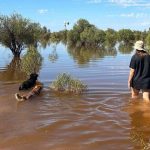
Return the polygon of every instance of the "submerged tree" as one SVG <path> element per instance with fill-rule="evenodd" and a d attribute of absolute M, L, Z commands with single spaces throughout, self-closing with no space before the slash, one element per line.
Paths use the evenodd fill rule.
<path fill-rule="evenodd" d="M 22 66 L 21 67 L 23 72 L 24 72 L 28 75 L 32 73 L 38 73 L 40 69 L 40 68 L 42 65 L 42 61 L 43 59 L 39 52 L 33 47 L 31 47 L 30 50 L 27 51 L 26 56 L 25 54 L 22 60 L 22 64 L 21 62 Z"/>
<path fill-rule="evenodd" d="M 105 46 L 110 47 L 114 46 L 112 47 L 114 47 L 117 41 L 117 32 L 115 30 L 108 28 L 105 32 L 106 36 L 105 37 Z"/>
<path fill-rule="evenodd" d="M 126 43 L 132 43 L 134 40 L 135 39 L 133 31 L 129 29 L 122 29 L 118 31 L 118 41 Z"/>
<path fill-rule="evenodd" d="M 99 47 L 104 43 L 105 39 L 105 32 L 102 30 L 100 30 L 93 25 L 88 22 L 87 20 L 83 19 L 79 19 L 75 25 L 74 25 L 72 30 L 68 31 L 67 37 L 67 41 L 69 46 L 74 46 L 79 48 L 84 46 L 84 47 L 88 48 L 89 47 Z"/>
<path fill-rule="evenodd" d="M 38 41 L 39 41 L 42 31 L 42 29 L 38 23 L 33 23 L 29 21 L 31 20 L 22 17 L 21 15 L 17 14 L 13 14 L 9 17 L 10 16 L 1 15 L 0 18 L 0 43 L 5 46 L 9 48 L 12 52 L 15 57 L 20 57 L 21 51 L 28 45 L 32 45 L 36 46 Z"/>

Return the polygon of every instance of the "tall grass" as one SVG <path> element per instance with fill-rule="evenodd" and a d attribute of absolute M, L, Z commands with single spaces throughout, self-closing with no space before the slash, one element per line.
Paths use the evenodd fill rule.
<path fill-rule="evenodd" d="M 56 79 L 57 80 L 54 80 L 50 86 L 51 89 L 55 91 L 62 92 L 70 93 L 74 93 L 78 94 L 81 93 L 87 89 L 87 85 L 84 84 L 84 83 L 77 79 L 75 79 L 70 75 L 66 73 L 61 73 L 63 74 L 59 74 Z"/>

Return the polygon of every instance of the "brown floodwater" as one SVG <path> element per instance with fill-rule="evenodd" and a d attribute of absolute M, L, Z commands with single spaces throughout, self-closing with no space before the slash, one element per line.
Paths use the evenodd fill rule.
<path fill-rule="evenodd" d="M 133 150 L 150 149 L 150 104 L 145 104 L 140 98 L 134 101 L 130 99 L 130 93 L 127 87 L 127 81 L 129 69 L 128 66 L 132 54 L 111 53 L 96 55 L 98 54 L 93 54 L 87 55 L 82 52 L 74 55 L 73 53 L 68 52 L 64 46 L 58 45 L 55 51 L 50 47 L 40 50 L 43 60 L 41 68 L 39 71 L 39 80 L 44 83 L 44 88 L 42 92 L 39 96 L 24 102 L 17 102 L 14 95 L 18 91 L 18 87 L 21 81 L 25 79 L 24 75 L 20 72 L 17 65 L 13 62 L 11 54 L 7 49 L 0 47 L 1 51 L 0 60 L 0 150 L 64 150 L 125 150 L 129 149 Z M 49 88 L 50 83 L 55 79 L 58 74 L 64 72 L 68 72 L 73 76 L 81 80 L 88 85 L 88 90 L 81 95 L 65 95 L 52 92 Z M 55 59 L 51 59 L 50 55 L 56 55 Z"/>

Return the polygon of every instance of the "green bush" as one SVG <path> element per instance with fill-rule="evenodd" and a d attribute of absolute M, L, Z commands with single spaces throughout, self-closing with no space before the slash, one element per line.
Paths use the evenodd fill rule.
<path fill-rule="evenodd" d="M 30 47 L 30 48 L 24 56 L 23 56 L 21 64 L 21 70 L 27 74 L 28 75 L 30 75 L 32 73 L 38 73 L 41 68 L 43 59 L 39 52 L 34 47 Z"/>
<path fill-rule="evenodd" d="M 78 79 L 74 79 L 71 75 L 64 73 L 60 74 L 59 74 L 56 79 L 55 82 L 54 80 L 50 86 L 51 89 L 55 91 L 62 92 L 70 93 L 74 93 L 78 94 L 83 92 L 83 91 L 87 89 L 87 85 L 86 85 L 79 80 Z"/>

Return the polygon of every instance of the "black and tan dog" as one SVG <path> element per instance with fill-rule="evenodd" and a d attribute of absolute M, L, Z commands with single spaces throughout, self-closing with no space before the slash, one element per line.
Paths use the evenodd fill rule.
<path fill-rule="evenodd" d="M 19 86 L 19 90 L 27 90 L 35 86 L 38 76 L 39 75 L 35 73 L 31 73 L 33 74 L 30 74 L 30 78 L 25 81 Z"/>
<path fill-rule="evenodd" d="M 39 95 L 43 87 L 43 84 L 38 81 L 37 82 L 38 74 L 34 73 L 33 72 L 30 76 L 30 78 L 22 83 L 19 88 L 19 90 L 27 90 L 31 88 L 31 89 L 27 94 L 21 95 L 18 93 L 15 94 L 15 99 L 16 97 L 17 101 L 23 101 L 27 100 L 36 95 Z"/>

